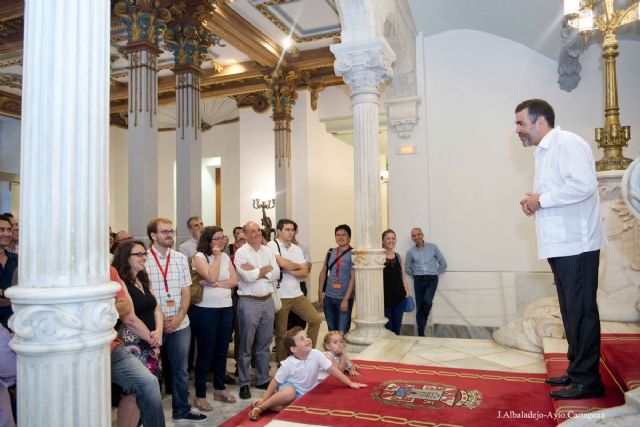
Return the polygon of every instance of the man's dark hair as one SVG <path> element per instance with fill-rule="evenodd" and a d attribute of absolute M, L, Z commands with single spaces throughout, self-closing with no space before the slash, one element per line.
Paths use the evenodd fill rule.
<path fill-rule="evenodd" d="M 555 114 L 553 109 L 551 105 L 547 102 L 543 100 L 539 99 L 530 99 L 522 102 L 517 106 L 515 112 L 517 113 L 527 109 L 528 113 L 529 120 L 533 123 L 541 116 L 545 118 L 546 121 L 550 128 L 555 128 Z"/>
<path fill-rule="evenodd" d="M 288 355 L 292 355 L 290 347 L 291 348 L 296 346 L 295 339 L 295 335 L 301 331 L 303 331 L 302 327 L 296 326 L 286 332 L 283 339 L 283 344 L 286 350 Z"/>
<path fill-rule="evenodd" d="M 294 231 L 298 232 L 296 231 L 298 231 L 298 226 L 296 222 L 294 221 L 293 220 Z"/>
<path fill-rule="evenodd" d="M 283 231 L 282 230 L 284 226 L 284 225 L 289 224 L 293 225 L 295 230 L 295 222 L 289 219 L 283 218 L 278 221 L 276 226 L 277 230 Z"/>
<path fill-rule="evenodd" d="M 165 218 L 155 218 L 148 223 L 147 228 L 147 235 L 151 243 L 153 240 L 151 236 L 152 233 L 157 233 L 157 229 L 158 225 L 160 222 L 165 223 L 172 224 L 172 220 Z"/>
<path fill-rule="evenodd" d="M 9 212 L 6 212 L 1 214 L 3 216 L 5 216 L 11 218 L 15 218 L 13 214 Z"/>
<path fill-rule="evenodd" d="M 343 230 L 347 232 L 348 236 L 351 237 L 351 229 L 348 225 L 344 224 L 342 224 L 335 227 L 334 234 L 335 235 L 339 230 Z"/>
<path fill-rule="evenodd" d="M 195 219 L 201 219 L 201 217 L 199 216 L 193 216 L 189 218 L 186 223 L 188 229 L 189 228 L 190 230 L 190 222 Z"/>
<path fill-rule="evenodd" d="M 241 230 L 242 232 L 243 228 L 242 226 L 237 226 L 233 228 L 232 232 L 234 239 L 234 241 L 236 241 L 237 231 L 240 230 Z"/>
<path fill-rule="evenodd" d="M 0 215 L 0 221 L 5 221 L 9 223 L 11 227 L 13 225 L 11 219 L 12 218 L 5 214 L 1 214 L 3 215 Z"/>
<path fill-rule="evenodd" d="M 198 252 L 202 252 L 204 255 L 208 256 L 212 255 L 212 251 L 211 242 L 214 235 L 218 232 L 223 232 L 222 228 L 215 226 L 206 226 L 202 231 L 198 242 L 197 249 Z"/>
<path fill-rule="evenodd" d="M 135 277 L 129 263 L 129 258 L 131 256 L 131 251 L 134 246 L 139 245 L 146 249 L 146 245 L 141 240 L 129 240 L 122 242 L 116 247 L 113 255 L 112 266 L 117 270 L 118 274 L 123 280 L 133 284 L 137 277 L 145 288 L 151 289 L 150 280 L 146 271 L 146 269 L 142 269 Z"/>

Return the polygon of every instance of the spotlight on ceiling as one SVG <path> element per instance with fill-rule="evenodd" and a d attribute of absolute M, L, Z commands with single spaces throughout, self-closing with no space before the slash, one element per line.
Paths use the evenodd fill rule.
<path fill-rule="evenodd" d="M 292 41 L 290 37 L 288 37 L 283 40 L 283 49 L 286 50 L 292 45 Z"/>

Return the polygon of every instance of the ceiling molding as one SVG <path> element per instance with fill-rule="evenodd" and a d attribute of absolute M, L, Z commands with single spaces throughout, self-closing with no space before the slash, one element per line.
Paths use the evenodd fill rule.
<path fill-rule="evenodd" d="M 21 97 L 7 92 L 0 91 L 0 115 L 6 116 L 19 119 L 21 116 Z"/>
<path fill-rule="evenodd" d="M 214 8 L 214 12 L 210 19 L 205 22 L 204 26 L 215 35 L 219 37 L 250 57 L 261 65 L 273 68 L 277 66 L 282 56 L 282 49 L 278 44 L 265 34 L 257 29 L 229 6 L 225 4 L 216 4 Z M 283 66 L 287 65 L 284 59 L 279 63 Z"/>

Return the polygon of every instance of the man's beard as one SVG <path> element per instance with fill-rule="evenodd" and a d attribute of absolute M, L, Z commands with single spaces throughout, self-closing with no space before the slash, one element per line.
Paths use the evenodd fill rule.
<path fill-rule="evenodd" d="M 158 243 L 161 247 L 169 248 L 173 247 L 174 243 L 174 239 L 168 238 L 170 239 L 167 239 L 159 240 Z"/>
<path fill-rule="evenodd" d="M 520 139 L 522 143 L 523 147 L 529 147 L 532 145 L 531 142 L 530 138 L 529 138 L 526 136 L 521 136 Z"/>

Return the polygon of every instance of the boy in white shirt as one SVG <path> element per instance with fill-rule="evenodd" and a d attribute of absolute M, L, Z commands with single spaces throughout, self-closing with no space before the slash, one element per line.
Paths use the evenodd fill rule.
<path fill-rule="evenodd" d="M 366 384 L 353 382 L 338 369 L 319 350 L 313 349 L 311 340 L 300 327 L 294 327 L 284 335 L 284 345 L 289 355 L 282 363 L 268 387 L 264 396 L 254 401 L 253 407 L 249 413 L 249 418 L 253 421 L 258 421 L 265 410 L 280 411 L 317 385 L 319 381 L 318 376 L 323 369 L 351 388 L 358 389 L 366 386 Z"/>

